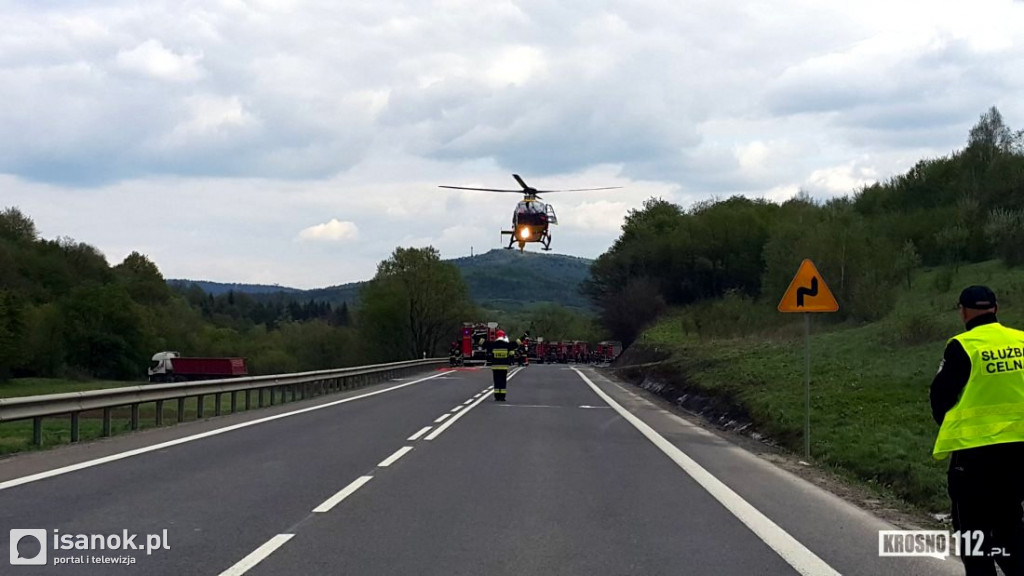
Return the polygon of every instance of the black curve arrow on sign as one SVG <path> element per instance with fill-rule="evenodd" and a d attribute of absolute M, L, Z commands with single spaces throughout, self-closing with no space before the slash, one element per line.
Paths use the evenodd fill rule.
<path fill-rule="evenodd" d="M 818 295 L 818 281 L 817 277 L 812 277 L 811 282 L 811 288 L 799 287 L 797 290 L 796 295 L 797 307 L 804 307 L 804 297 L 807 296 L 813 297 Z"/>

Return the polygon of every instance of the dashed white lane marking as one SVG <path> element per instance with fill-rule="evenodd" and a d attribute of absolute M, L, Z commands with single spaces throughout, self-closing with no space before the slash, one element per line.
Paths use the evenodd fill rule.
<path fill-rule="evenodd" d="M 447 418 L 451 416 L 451 413 L 446 413 L 435 419 L 434 423 L 440 423 L 447 419 Z"/>
<path fill-rule="evenodd" d="M 473 402 L 473 400 L 477 398 L 476 396 L 474 397 L 469 399 L 463 403 L 463 405 L 467 405 Z"/>
<path fill-rule="evenodd" d="M 424 439 L 429 441 L 435 439 L 464 415 L 488 398 L 486 394 L 469 405 L 463 410 L 439 426 Z M 520 370 L 516 370 L 509 374 L 507 378 L 510 381 Z"/>
<path fill-rule="evenodd" d="M 434 440 L 449 427 L 455 423 L 459 419 L 479 404 L 488 399 L 486 395 L 474 401 L 474 403 L 466 407 L 466 409 L 455 415 L 444 423 L 437 427 L 435 430 L 425 437 L 425 440 Z"/>
<path fill-rule="evenodd" d="M 220 576 L 240 576 L 258 564 L 292 538 L 295 534 L 278 534 L 265 543 L 234 565 L 221 573 Z"/>
<path fill-rule="evenodd" d="M 315 513 L 325 513 L 329 511 L 338 504 L 351 495 L 368 482 L 374 478 L 371 476 L 361 476 L 321 504 L 312 511 Z"/>
<path fill-rule="evenodd" d="M 415 434 L 407 439 L 409 441 L 415 441 L 417 440 L 433 428 L 430 426 L 426 426 L 419 431 Z"/>
<path fill-rule="evenodd" d="M 449 371 L 413 381 L 360 395 L 244 422 L 189 436 L 131 450 L 34 474 L 5 481 L 0 483 L 0 490 L 6 489 L 96 466 L 142 454 L 156 451 L 240 429 L 296 415 L 323 409 L 396 390 L 410 386 L 448 374 Z"/>
<path fill-rule="evenodd" d="M 463 409 L 464 405 L 461 405 L 457 406 L 449 411 L 452 413 L 456 413 Z"/>
<path fill-rule="evenodd" d="M 798 572 L 805 576 L 840 576 L 838 572 L 709 472 L 643 421 L 624 408 L 596 385 L 578 369 L 572 368 L 595 393 L 673 461 Z"/>
<path fill-rule="evenodd" d="M 378 467 L 387 467 L 393 464 L 404 455 L 413 450 L 413 446 L 405 446 L 396 451 L 396 452 L 380 463 L 379 462 Z"/>

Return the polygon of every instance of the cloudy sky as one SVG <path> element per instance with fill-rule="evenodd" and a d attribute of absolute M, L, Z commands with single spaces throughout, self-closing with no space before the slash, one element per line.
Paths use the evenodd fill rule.
<path fill-rule="evenodd" d="M 683 203 L 738 194 L 783 200 L 802 188 L 819 197 L 847 194 L 861 185 L 901 172 L 923 157 L 940 156 L 964 145 L 968 129 L 989 106 L 998 105 L 1010 127 L 1024 128 L 1024 2 L 1009 0 L 842 0 L 681 1 L 523 0 L 210 0 L 69 2 L 28 0 L 0 2 L 0 208 L 15 205 L 34 218 L 44 237 L 68 236 L 98 246 L 114 264 L 134 249 L 153 257 L 166 276 L 315 287 L 365 279 L 394 247 L 433 245 L 452 258 L 497 247 L 516 197 L 440 190 L 438 184 L 514 188 L 513 171 L 538 188 L 624 186 L 622 191 L 551 196 L 562 223 L 554 232 L 556 252 L 596 257 L 614 240 L 625 212 L 653 195 Z"/>

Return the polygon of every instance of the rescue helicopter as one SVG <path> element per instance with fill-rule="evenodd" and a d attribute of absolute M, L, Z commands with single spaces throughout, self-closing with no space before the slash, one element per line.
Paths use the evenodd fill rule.
<path fill-rule="evenodd" d="M 541 244 L 544 251 L 550 251 L 552 237 L 549 226 L 558 224 L 557 216 L 552 206 L 541 201 L 541 194 L 568 192 L 585 192 L 618 189 L 622 187 L 609 187 L 556 190 L 539 190 L 530 186 L 517 174 L 512 175 L 522 189 L 497 189 L 453 186 L 443 185 L 438 187 L 449 189 L 504 193 L 523 194 L 523 198 L 517 205 L 512 217 L 512 230 L 501 230 L 501 237 L 510 236 L 509 243 L 506 249 L 512 249 L 517 243 L 522 253 L 527 243 L 537 242 Z"/>

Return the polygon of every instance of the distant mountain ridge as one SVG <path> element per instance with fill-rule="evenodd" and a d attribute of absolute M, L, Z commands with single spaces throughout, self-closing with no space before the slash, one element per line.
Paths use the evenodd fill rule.
<path fill-rule="evenodd" d="M 291 294 L 305 292 L 300 289 L 276 285 L 247 284 L 243 283 L 222 283 L 202 280 L 180 279 L 168 279 L 167 282 L 171 287 L 188 287 L 194 284 L 200 287 L 205 292 L 212 295 L 217 296 L 233 291 L 255 295 L 284 293 Z"/>
<path fill-rule="evenodd" d="M 460 269 L 473 299 L 483 308 L 497 310 L 517 310 L 536 304 L 548 302 L 579 309 L 589 309 L 590 303 L 580 292 L 580 285 L 589 277 L 592 260 L 573 256 L 495 249 L 479 255 L 448 260 Z M 194 283 L 209 294 L 218 295 L 231 291 L 247 293 L 259 298 L 273 297 L 306 301 L 325 301 L 334 304 L 357 302 L 360 289 L 364 281 L 317 289 L 303 290 L 284 286 L 169 279 L 169 285 L 187 287 Z"/>

